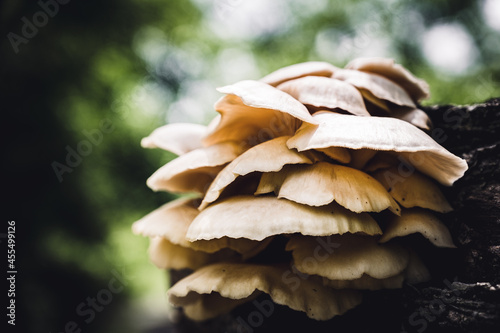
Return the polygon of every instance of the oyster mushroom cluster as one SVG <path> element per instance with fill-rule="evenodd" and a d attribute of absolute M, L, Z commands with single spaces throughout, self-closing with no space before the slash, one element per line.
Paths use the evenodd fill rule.
<path fill-rule="evenodd" d="M 157 129 L 141 141 L 144 147 L 165 149 L 179 156 L 156 171 L 146 182 L 152 190 L 189 194 L 166 204 L 133 224 L 134 232 L 151 238 L 149 254 L 153 263 L 163 269 L 189 269 L 193 272 L 173 285 L 168 292 L 169 302 L 183 308 L 186 315 L 194 320 L 204 320 L 218 316 L 266 292 L 274 302 L 305 313 L 312 319 L 325 320 L 344 313 L 361 302 L 362 291 L 402 287 L 403 283 L 417 283 L 429 279 L 430 274 L 416 252 L 406 244 L 405 235 L 420 233 L 437 247 L 454 247 L 449 231 L 433 212 L 446 213 L 452 209 L 440 190 L 441 185 L 450 186 L 465 173 L 467 164 L 434 141 L 427 133 L 431 127 L 429 117 L 417 107 L 418 101 L 429 96 L 428 85 L 391 59 L 377 58 L 358 58 L 342 69 L 325 62 L 305 62 L 280 69 L 257 81 L 247 80 L 217 89 L 224 95 L 214 106 L 219 115 L 207 126 L 184 123 L 169 124 Z M 276 262 L 261 259 L 274 257 Z"/>

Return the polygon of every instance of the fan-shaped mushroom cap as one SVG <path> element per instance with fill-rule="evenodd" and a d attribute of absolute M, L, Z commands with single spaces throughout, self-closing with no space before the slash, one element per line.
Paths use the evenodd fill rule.
<path fill-rule="evenodd" d="M 432 126 L 432 123 L 428 115 L 424 111 L 417 108 L 411 109 L 402 108 L 400 109 L 391 111 L 391 117 L 406 121 L 407 122 L 424 130 L 430 130 Z"/>
<path fill-rule="evenodd" d="M 313 126 L 304 123 L 295 134 L 287 142 L 288 148 L 296 148 L 300 151 L 334 146 L 355 149 L 365 148 L 379 150 L 394 151 L 400 153 L 405 159 L 410 161 L 418 170 L 434 178 L 445 185 L 449 185 L 462 176 L 467 169 L 467 163 L 462 159 L 452 154 L 437 143 L 429 136 L 414 126 L 402 120 L 385 117 L 359 117 L 328 112 L 318 112 L 312 116 L 320 122 L 320 126 Z"/>
<path fill-rule="evenodd" d="M 223 260 L 227 261 L 232 260 L 239 260 L 239 256 L 234 252 L 227 250 L 212 254 L 194 250 L 194 249 L 174 244 L 170 242 L 166 239 L 161 237 L 154 237 L 150 239 L 149 253 L 150 259 L 158 268 L 165 269 L 196 269 L 211 263 Z"/>
<path fill-rule="evenodd" d="M 334 71 L 332 76 L 333 78 L 344 81 L 362 90 L 369 91 L 374 96 L 380 99 L 391 102 L 397 105 L 412 107 L 416 107 L 412 99 L 404 89 L 392 81 L 380 75 L 363 72 L 355 70 L 345 69 Z"/>
<path fill-rule="evenodd" d="M 183 123 L 173 123 L 165 125 L 154 130 L 149 136 L 142 139 L 141 144 L 143 148 L 160 148 L 171 152 L 178 155 L 182 155 L 198 148 L 202 148 L 202 138 L 207 132 L 207 127 L 199 124 Z"/>
<path fill-rule="evenodd" d="M 337 71 L 338 68 L 328 63 L 324 62 L 313 62 L 308 62 L 300 63 L 285 67 L 279 69 L 267 75 L 259 80 L 265 83 L 276 86 L 283 82 L 290 80 L 295 79 L 306 76 L 319 76 L 330 77 L 336 69 Z"/>
<path fill-rule="evenodd" d="M 209 206 L 197 216 L 190 226 L 187 233 L 187 240 L 194 241 L 204 239 L 209 240 L 223 237 L 236 238 L 245 238 L 259 241 L 271 236 L 281 234 L 299 233 L 316 236 L 360 232 L 370 235 L 381 234 L 380 226 L 366 213 L 356 214 L 351 212 L 334 203 L 320 207 L 312 207 L 300 204 L 284 199 L 279 199 L 271 197 L 237 196 L 220 201 Z"/>
<path fill-rule="evenodd" d="M 331 287 L 335 289 L 352 289 L 371 290 L 390 289 L 394 289 L 401 288 L 405 278 L 404 273 L 400 273 L 394 276 L 382 279 L 377 279 L 365 274 L 362 275 L 361 278 L 350 280 L 331 280 L 323 277 L 323 281 L 324 285 Z"/>
<path fill-rule="evenodd" d="M 185 239 L 186 233 L 192 221 L 199 213 L 196 204 L 199 200 L 194 200 L 190 198 L 181 198 L 170 202 L 158 208 L 133 224 L 132 228 L 133 232 L 144 236 L 165 238 L 172 243 L 186 247 L 190 247 L 191 243 Z"/>
<path fill-rule="evenodd" d="M 324 206 L 334 201 L 342 206 L 356 213 L 365 212 L 379 212 L 388 208 L 394 213 L 399 214 L 399 206 L 383 186 L 374 178 L 363 172 L 349 167 L 322 162 L 311 165 L 303 166 L 288 165 L 276 173 L 267 173 L 263 175 L 256 193 L 261 194 L 271 190 L 277 194 L 278 198 L 284 198 L 299 203 L 311 206 Z"/>
<path fill-rule="evenodd" d="M 318 151 L 323 153 L 332 159 L 341 163 L 349 163 L 351 160 L 351 155 L 348 149 L 347 149 L 340 147 L 326 147 L 328 148 L 315 149 Z"/>
<path fill-rule="evenodd" d="M 361 302 L 361 294 L 351 290 L 336 290 L 323 286 L 320 279 L 312 277 L 301 279 L 285 266 L 276 265 L 272 266 L 246 264 L 220 263 L 204 267 L 176 283 L 168 292 L 169 301 L 174 305 L 183 307 L 187 316 L 196 320 L 205 320 L 227 312 L 238 305 L 255 297 L 261 292 L 268 294 L 275 303 L 287 306 L 294 310 L 305 312 L 311 318 L 318 320 L 325 320 L 344 313 Z M 230 299 L 222 304 L 218 305 L 221 298 Z M 204 300 L 207 296 L 213 298 L 217 294 L 216 299 Z"/>
<path fill-rule="evenodd" d="M 355 87 L 348 83 L 331 78 L 315 76 L 308 76 L 288 81 L 280 84 L 277 88 L 287 93 L 305 105 L 311 105 L 317 107 L 332 109 L 341 109 L 355 115 L 362 116 L 371 116 L 366 109 L 361 93 Z"/>
<path fill-rule="evenodd" d="M 412 284 L 420 283 L 429 281 L 431 277 L 430 273 L 427 268 L 419 257 L 415 251 L 410 249 L 408 254 L 410 255 L 409 260 L 408 266 L 404 273 L 406 282 Z"/>
<path fill-rule="evenodd" d="M 215 105 L 215 109 L 221 114 L 221 120 L 216 129 L 205 137 L 203 141 L 205 145 L 211 145 L 219 142 L 231 140 L 239 142 L 243 141 L 253 146 L 252 141 L 261 142 L 275 137 L 293 134 L 301 121 L 313 124 L 317 124 L 305 106 L 288 94 L 262 82 L 247 80 L 232 85 L 219 88 L 220 92 L 228 94 L 220 99 Z"/>
<path fill-rule="evenodd" d="M 278 171 L 282 169 L 285 164 L 312 164 L 311 160 L 306 154 L 297 152 L 295 149 L 289 149 L 285 142 L 290 138 L 288 137 L 279 137 L 259 144 L 251 148 L 239 156 L 219 172 L 217 176 L 210 186 L 199 209 L 204 209 L 208 204 L 218 199 L 223 190 L 239 176 L 243 176 L 253 172 L 269 172 Z"/>
<path fill-rule="evenodd" d="M 446 226 L 430 212 L 426 210 L 418 208 L 414 208 L 410 209 L 404 209 L 401 214 L 401 216 L 395 217 L 390 221 L 380 240 L 382 244 L 394 238 L 408 235 L 414 233 L 420 233 L 436 246 L 452 248 L 456 247 L 453 243 L 452 238 Z"/>
<path fill-rule="evenodd" d="M 232 250 L 241 254 L 243 259 L 247 259 L 252 257 L 256 255 L 266 248 L 269 244 L 272 241 L 273 237 L 269 237 L 261 241 L 257 241 L 244 238 L 237 238 L 237 239 L 226 237 L 221 238 L 208 240 L 198 240 L 191 243 L 190 247 L 196 250 L 205 252 L 212 253 L 219 251 L 223 249 L 228 249 Z"/>
<path fill-rule="evenodd" d="M 364 166 L 377 154 L 377 150 L 367 149 L 356 149 L 354 150 L 350 150 L 351 158 L 352 156 L 349 166 L 355 169 L 363 169 Z"/>
<path fill-rule="evenodd" d="M 418 256 L 413 250 L 409 249 L 409 257 L 408 264 L 404 271 L 391 277 L 380 279 L 376 279 L 364 273 L 359 279 L 347 280 L 331 280 L 323 277 L 323 281 L 324 285 L 337 289 L 354 289 L 369 290 L 392 289 L 401 288 L 404 281 L 413 284 L 429 281 L 430 277 L 430 273 Z"/>
<path fill-rule="evenodd" d="M 318 238 L 299 236 L 292 236 L 286 246 L 286 250 L 292 251 L 294 263 L 297 269 L 301 272 L 308 274 L 321 276 L 333 280 L 348 280 L 359 279 L 365 274 L 378 279 L 382 279 L 394 276 L 402 272 L 407 267 L 409 259 L 409 255 L 407 250 L 394 244 L 378 244 L 377 239 L 373 237 L 354 235 L 333 235 L 326 238 L 324 242 L 337 244 L 337 248 L 327 255 L 324 253 L 319 256 L 317 249 L 319 245 Z"/>
<path fill-rule="evenodd" d="M 388 169 L 379 170 L 373 174 L 373 177 L 379 181 L 399 204 L 406 208 L 419 207 L 430 209 L 441 213 L 450 212 L 452 208 L 436 184 L 429 178 L 416 171 L 410 174 L 401 175 L 397 167 L 392 167 Z"/>
<path fill-rule="evenodd" d="M 224 142 L 207 147 L 196 149 L 171 161 L 156 171 L 147 181 L 147 185 L 155 191 L 162 190 L 174 192 L 193 192 L 204 193 L 208 186 L 213 180 L 224 165 L 230 162 L 243 152 L 244 148 L 240 145 L 234 142 Z"/>
<path fill-rule="evenodd" d="M 385 58 L 374 57 L 370 58 L 357 58 L 353 60 L 346 65 L 347 69 L 359 70 L 381 75 L 393 81 L 405 89 L 414 100 L 418 101 L 429 97 L 430 96 L 428 84 L 424 80 L 417 78 L 400 64 L 396 64 L 393 59 Z"/>

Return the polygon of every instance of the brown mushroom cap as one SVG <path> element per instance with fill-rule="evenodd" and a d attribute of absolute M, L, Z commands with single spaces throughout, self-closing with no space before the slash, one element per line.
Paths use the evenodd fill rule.
<path fill-rule="evenodd" d="M 455 248 L 449 231 L 445 225 L 430 212 L 424 209 L 419 208 L 403 209 L 401 215 L 390 219 L 390 221 L 380 240 L 382 244 L 396 237 L 400 237 L 415 233 L 420 233 L 436 246 L 441 247 Z"/>
<path fill-rule="evenodd" d="M 269 84 L 273 86 L 277 86 L 281 83 L 290 80 L 295 79 L 306 76 L 321 76 L 330 77 L 336 69 L 337 71 L 338 68 L 328 63 L 324 62 L 304 62 L 281 68 L 267 75 L 259 80 L 265 83 Z"/>
<path fill-rule="evenodd" d="M 346 69 L 342 69 L 334 72 L 332 76 L 333 78 L 347 82 L 363 91 L 368 91 L 377 98 L 391 102 L 397 105 L 412 107 L 416 107 L 412 99 L 404 89 L 392 81 L 380 75 L 363 72 L 355 70 Z"/>
<path fill-rule="evenodd" d="M 333 234 L 354 233 L 358 232 L 370 235 L 381 234 L 380 226 L 366 213 L 355 214 L 334 203 L 320 207 L 312 207 L 300 204 L 284 199 L 279 199 L 272 197 L 237 196 L 222 200 L 208 207 L 197 216 L 190 226 L 187 233 L 187 239 L 191 241 L 216 239 L 221 237 L 238 238 L 245 238 L 259 241 L 271 236 L 281 234 L 300 233 L 306 235 L 320 236 Z"/>
<path fill-rule="evenodd" d="M 406 208 L 419 207 L 430 209 L 442 213 L 450 212 L 452 208 L 439 188 L 432 180 L 416 171 L 410 174 L 401 174 L 396 166 L 387 169 L 379 170 L 373 174 L 373 177 L 379 181 L 399 204 Z"/>
<path fill-rule="evenodd" d="M 202 147 L 202 138 L 207 132 L 207 127 L 199 124 L 183 123 L 173 123 L 165 125 L 154 130 L 149 136 L 142 139 L 141 144 L 143 148 L 160 148 L 171 152 L 178 155 L 183 155 L 195 149 Z"/>
<path fill-rule="evenodd" d="M 363 172 L 349 167 L 322 162 L 311 165 L 292 165 L 286 166 L 280 171 L 276 173 L 267 173 L 263 175 L 256 193 L 260 194 L 272 191 L 277 194 L 278 198 L 284 198 L 299 203 L 311 206 L 324 206 L 334 201 L 342 206 L 356 213 L 365 212 L 379 212 L 388 208 L 395 214 L 399 214 L 399 206 L 383 186 L 374 178 Z"/>
<path fill-rule="evenodd" d="M 361 93 L 355 87 L 348 83 L 331 78 L 315 76 L 308 76 L 284 82 L 277 87 L 277 88 L 287 93 L 305 105 L 311 105 L 317 107 L 332 109 L 341 109 L 355 115 L 362 116 L 370 116 L 370 114 L 366 109 Z"/>
<path fill-rule="evenodd" d="M 202 320 L 211 318 L 226 312 L 242 303 L 241 300 L 249 300 L 257 295 L 260 291 L 268 294 L 275 303 L 287 306 L 295 310 L 304 312 L 311 318 L 318 320 L 325 320 L 344 313 L 361 302 L 361 294 L 351 290 L 334 290 L 323 285 L 320 279 L 313 277 L 301 279 L 287 267 L 279 265 L 271 266 L 248 264 L 220 263 L 204 267 L 176 283 L 168 292 L 169 301 L 174 305 L 183 307 L 186 315 L 195 320 Z M 216 294 L 234 302 L 224 302 L 220 308 L 217 300 L 203 301 L 204 297 Z"/>
<path fill-rule="evenodd" d="M 204 193 L 223 166 L 233 160 L 245 150 L 242 146 L 234 142 L 223 142 L 208 147 L 196 149 L 171 161 L 156 171 L 147 181 L 147 185 L 152 189 L 156 191 L 162 190 L 174 192 L 193 192 Z"/>
<path fill-rule="evenodd" d="M 271 138 L 293 134 L 297 127 L 302 122 L 316 124 L 306 107 L 288 94 L 269 85 L 258 81 L 245 80 L 232 85 L 217 89 L 221 92 L 228 94 L 220 99 L 215 105 L 215 109 L 221 114 L 221 119 L 217 127 L 203 139 L 204 145 L 211 145 L 219 142 L 231 140 L 246 143 L 252 145 L 252 140 L 261 142 Z"/>
<path fill-rule="evenodd" d="M 294 263 L 297 269 L 303 273 L 325 277 L 331 280 L 350 280 L 359 279 L 365 274 L 378 279 L 383 279 L 391 277 L 401 273 L 407 267 L 409 260 L 409 255 L 407 250 L 395 244 L 379 244 L 374 236 L 347 235 L 334 235 L 322 238 L 316 237 L 292 236 L 286 246 L 286 250 L 292 251 Z M 336 244 L 336 248 L 330 253 L 324 250 L 320 255 L 318 252 L 321 247 L 319 240 L 324 239 L 323 243 Z"/>
<path fill-rule="evenodd" d="M 286 144 L 291 148 L 295 148 L 300 151 L 334 146 L 355 149 L 367 148 L 376 150 L 395 151 L 412 164 L 420 171 L 434 178 L 445 185 L 449 185 L 462 176 L 467 169 L 467 163 L 462 159 L 450 153 L 422 131 L 407 122 L 398 119 L 383 117 L 359 117 L 328 112 L 318 112 L 312 116 L 320 122 L 319 126 L 315 126 L 304 123 Z"/>
<path fill-rule="evenodd" d="M 416 77 L 401 65 L 395 63 L 393 59 L 373 57 L 371 58 L 357 58 L 353 60 L 346 65 L 347 69 L 359 70 L 381 75 L 393 81 L 405 89 L 415 101 L 427 98 L 430 96 L 428 84 L 423 80 Z"/>
<path fill-rule="evenodd" d="M 306 154 L 297 152 L 295 149 L 289 149 L 286 145 L 286 141 L 290 138 L 288 137 L 279 137 L 259 144 L 251 148 L 239 156 L 220 171 L 215 179 L 211 184 L 204 197 L 199 209 L 203 209 L 209 204 L 217 200 L 225 188 L 235 180 L 239 176 L 243 176 L 253 172 L 267 172 L 278 171 L 282 169 L 285 164 L 312 164 L 311 160 Z"/>

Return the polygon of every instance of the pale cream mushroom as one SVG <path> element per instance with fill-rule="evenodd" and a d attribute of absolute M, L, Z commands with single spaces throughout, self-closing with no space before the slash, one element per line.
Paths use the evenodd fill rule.
<path fill-rule="evenodd" d="M 400 64 L 396 64 L 394 60 L 389 58 L 372 57 L 370 58 L 366 57 L 364 58 L 357 58 L 353 60 L 346 65 L 346 68 L 356 70 L 368 72 L 381 75 L 393 81 L 405 89 L 413 99 L 416 101 L 430 97 L 429 86 L 425 81 L 416 77 L 401 65 Z"/>
<path fill-rule="evenodd" d="M 311 206 L 323 206 L 335 201 L 340 205 L 356 213 L 367 212 L 379 212 L 385 209 L 390 209 L 393 213 L 398 214 L 400 209 L 398 205 L 384 187 L 374 178 L 363 172 L 349 167 L 322 162 L 311 165 L 292 165 L 286 166 L 279 172 L 263 174 L 256 194 L 261 194 L 272 191 L 280 198 L 284 198 L 299 203 Z"/>
<path fill-rule="evenodd" d="M 404 282 L 414 284 L 428 281 L 430 278 L 429 272 L 418 256 L 413 250 L 409 250 L 409 258 L 407 267 L 402 272 L 390 277 L 380 279 L 374 278 L 364 273 L 361 278 L 349 280 L 331 280 L 327 278 L 323 278 L 324 285 L 337 289 L 354 289 L 369 290 L 392 289 L 401 288 Z"/>
<path fill-rule="evenodd" d="M 206 126 L 188 123 L 173 123 L 165 125 L 154 130 L 149 136 L 142 139 L 141 144 L 143 148 L 160 148 L 171 152 L 177 155 L 183 155 L 195 149 L 202 147 L 202 138 L 206 135 L 208 130 Z"/>
<path fill-rule="evenodd" d="M 417 171 L 408 174 L 399 171 L 397 165 L 390 168 L 379 170 L 373 174 L 373 177 L 379 181 L 399 204 L 406 208 L 417 207 L 422 207 L 443 213 L 450 212 L 452 208 L 439 188 L 431 179 Z"/>
<path fill-rule="evenodd" d="M 156 191 L 161 190 L 175 192 L 193 192 L 204 193 L 219 171 L 228 163 L 234 159 L 245 150 L 242 146 L 234 142 L 225 142 L 207 147 L 196 149 L 173 160 L 156 171 L 147 181 L 147 185 L 152 189 Z"/>
<path fill-rule="evenodd" d="M 295 148 L 299 151 L 330 147 L 341 147 L 355 149 L 365 148 L 370 149 L 397 152 L 407 161 L 420 171 L 448 186 L 461 177 L 467 169 L 467 163 L 462 159 L 454 155 L 441 146 L 423 131 L 408 123 L 398 119 L 382 117 L 359 117 L 328 112 L 318 112 L 312 116 L 321 124 L 315 125 L 303 124 L 296 133 L 287 143 L 289 148 Z"/>
<path fill-rule="evenodd" d="M 256 297 L 263 292 L 269 295 L 273 302 L 286 306 L 294 310 L 305 312 L 308 317 L 318 320 L 326 320 L 342 314 L 361 303 L 361 293 L 351 290 L 334 290 L 323 285 L 320 279 L 313 277 L 302 279 L 294 273 L 286 265 L 267 265 L 220 263 L 203 267 L 175 284 L 168 292 L 168 299 L 174 306 L 182 306 L 187 316 L 195 320 L 206 320 L 227 312 L 233 308 Z"/>
<path fill-rule="evenodd" d="M 148 250 L 150 259 L 158 268 L 165 269 L 191 269 L 193 270 L 214 262 L 218 262 L 222 260 L 227 261 L 231 260 L 238 261 L 242 259 L 236 253 L 229 250 L 223 250 L 213 254 L 195 250 L 191 248 L 174 244 L 166 239 L 161 237 L 152 237 L 150 240 L 150 245 Z"/>
<path fill-rule="evenodd" d="M 413 208 L 411 209 L 404 209 L 401 214 L 401 216 L 393 217 L 390 221 L 380 240 L 381 243 L 385 243 L 394 238 L 409 235 L 415 233 L 420 233 L 432 243 L 439 247 L 455 248 L 456 247 L 453 243 L 452 238 L 446 226 L 430 212 L 424 209 L 418 208 Z"/>
<path fill-rule="evenodd" d="M 406 91 L 401 87 L 392 81 L 382 76 L 375 74 L 367 73 L 359 71 L 347 69 L 341 69 L 343 70 L 338 70 L 333 73 L 332 78 L 344 81 L 360 89 L 362 94 L 365 96 L 364 92 L 369 92 L 370 102 L 374 99 L 370 97 L 373 96 L 379 99 L 393 103 L 397 105 L 410 107 L 414 108 L 416 105 Z"/>
<path fill-rule="evenodd" d="M 189 227 L 186 237 L 190 241 L 217 239 L 223 237 L 236 238 L 245 238 L 260 241 L 270 236 L 282 234 L 300 233 L 304 235 L 323 236 L 334 234 L 353 233 L 359 232 L 369 235 L 381 234 L 380 228 L 370 215 L 366 213 L 356 214 L 334 203 L 320 207 L 314 207 L 303 205 L 284 199 L 272 197 L 236 196 L 225 199 L 210 205 L 197 216 Z"/>
<path fill-rule="evenodd" d="M 251 146 L 275 137 L 293 134 L 300 123 L 305 122 L 312 124 L 317 124 L 305 106 L 288 94 L 277 89 L 267 84 L 257 81 L 245 80 L 229 86 L 218 88 L 220 92 L 227 94 L 215 104 L 215 108 L 221 115 L 221 119 L 216 128 L 203 139 L 204 145 L 210 145 L 221 142 L 231 140 L 244 143 Z"/>
<path fill-rule="evenodd" d="M 290 80 L 295 79 L 306 76 L 319 76 L 330 77 L 338 68 L 328 63 L 324 62 L 316 62 L 312 61 L 310 62 L 300 63 L 281 68 L 267 75 L 260 80 L 265 83 L 269 84 L 273 86 L 277 86 L 281 83 Z"/>
<path fill-rule="evenodd" d="M 191 242 L 186 239 L 186 234 L 190 225 L 199 213 L 197 207 L 199 203 L 199 199 L 181 198 L 172 201 L 155 210 L 133 224 L 132 229 L 134 233 L 154 238 L 163 238 L 164 240 L 159 240 L 152 244 L 152 248 L 155 252 L 156 256 L 164 262 L 167 260 L 181 262 L 184 256 L 186 261 L 191 262 L 198 251 L 213 253 L 225 249 L 229 249 L 241 254 L 243 259 L 247 259 L 261 252 L 270 242 L 272 238 L 260 242 L 242 238 L 238 239 L 223 237 L 219 239 L 203 240 Z M 168 253 L 161 253 L 162 249 L 169 249 L 177 249 Z M 212 260 L 212 257 L 202 254 L 198 254 L 203 258 Z M 178 249 L 173 245 L 178 245 L 187 249 Z M 178 258 L 169 258 L 175 256 Z"/>
<path fill-rule="evenodd" d="M 340 109 L 359 116 L 370 116 L 370 114 L 366 109 L 361 93 L 352 85 L 346 82 L 326 77 L 312 76 L 307 76 L 297 79 L 287 81 L 279 85 L 277 88 L 289 94 L 303 104 L 328 109 Z"/>
<path fill-rule="evenodd" d="M 232 183 L 237 177 L 246 175 L 252 172 L 269 172 L 278 171 L 282 169 L 285 164 L 311 164 L 313 161 L 309 158 L 307 153 L 300 153 L 293 149 L 287 147 L 286 142 L 290 137 L 285 136 L 276 138 L 257 145 L 251 148 L 236 158 L 223 169 L 219 173 L 208 189 L 199 208 L 203 209 L 209 204 L 217 200 L 226 187 Z"/>
<path fill-rule="evenodd" d="M 405 277 L 404 273 L 399 273 L 399 274 L 386 278 L 381 279 L 377 279 L 370 276 L 364 273 L 360 278 L 349 280 L 331 280 L 327 278 L 323 278 L 323 282 L 325 286 L 331 287 L 335 289 L 350 289 L 369 290 L 392 289 L 397 289 L 402 287 Z"/>
<path fill-rule="evenodd" d="M 399 119 L 406 121 L 410 123 L 415 126 L 428 131 L 432 129 L 432 123 L 428 115 L 423 110 L 416 108 L 401 108 L 399 109 L 392 110 L 390 116 Z"/>
<path fill-rule="evenodd" d="M 172 243 L 186 247 L 190 247 L 190 243 L 186 238 L 186 234 L 190 224 L 199 213 L 196 207 L 199 200 L 190 198 L 180 198 L 163 205 L 134 223 L 131 230 L 136 234 L 151 237 L 160 237 L 165 238 Z"/>
<path fill-rule="evenodd" d="M 285 249 L 292 252 L 294 265 L 300 272 L 312 275 L 318 275 L 333 280 L 350 280 L 359 279 L 365 274 L 377 279 L 383 279 L 392 277 L 403 272 L 407 266 L 409 261 L 409 254 L 407 250 L 395 244 L 379 244 L 376 238 L 367 236 L 344 234 L 346 235 L 333 235 L 322 241 L 338 245 L 331 253 L 325 251 L 319 254 L 317 249 L 321 245 L 318 241 L 318 237 L 307 237 L 299 235 L 291 237 Z"/>

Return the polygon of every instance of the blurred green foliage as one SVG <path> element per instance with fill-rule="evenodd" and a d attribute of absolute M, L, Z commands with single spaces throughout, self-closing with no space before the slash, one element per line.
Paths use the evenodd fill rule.
<path fill-rule="evenodd" d="M 59 6 L 57 13 L 38 28 L 36 35 L 19 44 L 17 54 L 8 33 L 23 36 L 23 17 L 30 21 L 42 9 L 36 1 L 6 0 L 0 3 L 0 21 L 3 38 L 0 47 L 2 112 L 8 117 L 1 122 L 6 127 L 4 144 L 8 199 L 5 206 L 7 218 L 16 220 L 18 225 L 17 262 L 19 267 L 18 322 L 23 332 L 60 332 L 68 321 L 76 321 L 84 332 L 140 331 L 154 324 L 167 308 L 164 302 L 165 276 L 147 261 L 147 239 L 132 235 L 130 227 L 133 222 L 174 196 L 166 193 L 153 193 L 144 185 L 148 175 L 175 156 L 166 152 L 140 149 L 140 139 L 165 122 L 185 121 L 207 123 L 215 113 L 211 106 L 219 96 L 214 87 L 245 79 L 256 79 L 280 67 L 308 60 L 324 60 L 341 67 L 356 56 L 390 56 L 430 83 L 432 98 L 424 103 L 476 103 L 500 95 L 500 32 L 486 23 L 482 7 L 485 1 L 411 1 L 407 0 L 369 1 L 305 0 L 268 2 L 239 0 L 191 1 L 142 0 L 74 1 Z M 474 51 L 471 64 L 461 71 L 443 70 L 433 65 L 423 50 L 424 36 L 433 26 L 449 24 L 462 27 L 469 37 Z M 107 286 L 114 269 L 124 269 L 130 284 L 88 324 L 76 312 L 77 306 Z M 70 171 L 63 173 L 60 183 L 52 162 L 67 164 L 68 149 L 79 150 L 88 133 L 100 129 L 104 120 L 113 126 Z"/>

